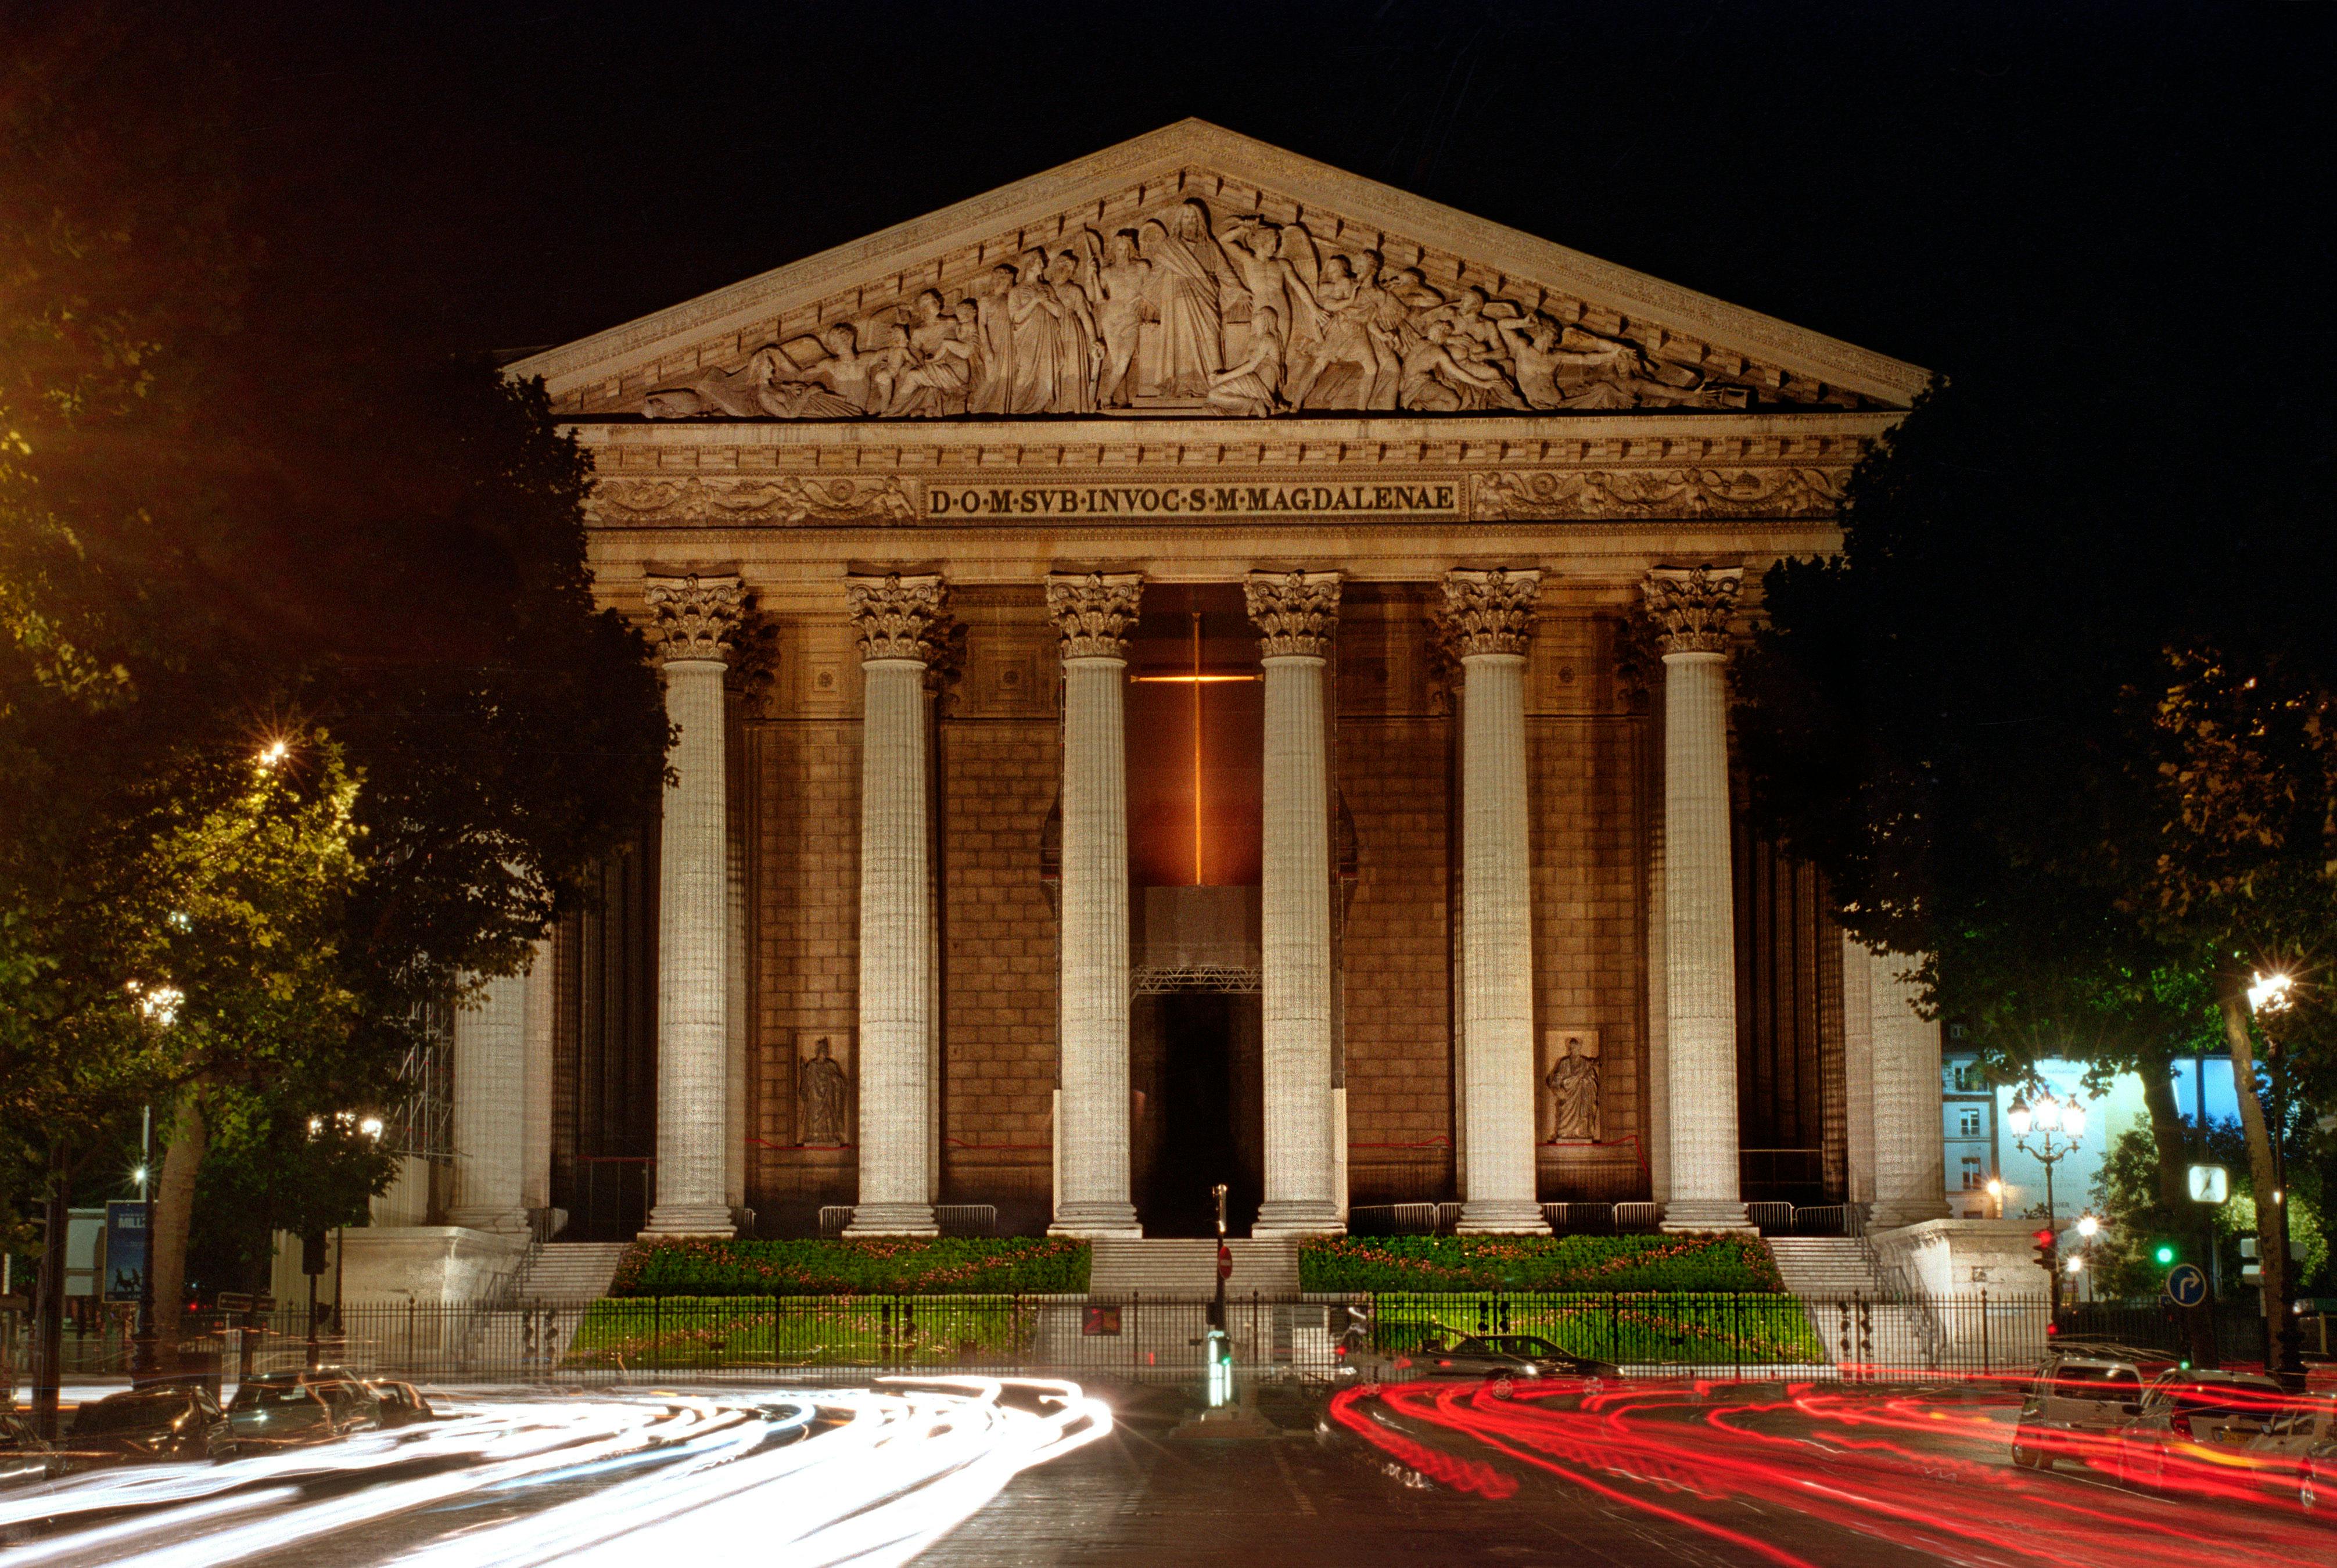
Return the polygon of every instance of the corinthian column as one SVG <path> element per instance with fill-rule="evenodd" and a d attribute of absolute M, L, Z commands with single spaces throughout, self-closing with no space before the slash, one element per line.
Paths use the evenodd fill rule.
<path fill-rule="evenodd" d="M 458 1010 L 454 1016 L 452 1131 L 456 1159 L 455 1200 L 447 1217 L 453 1224 L 475 1230 L 518 1232 L 526 1230 L 528 981 L 524 975 L 489 979 L 475 1002 Z"/>
<path fill-rule="evenodd" d="M 932 1202 L 930 1035 L 934 971 L 925 730 L 925 680 L 944 612 L 945 589 L 939 575 L 851 579 L 846 592 L 856 630 L 865 674 L 860 890 L 859 1191 L 849 1235 L 938 1235 Z"/>
<path fill-rule="evenodd" d="M 1548 1233 L 1538 1200 L 1535 1148 L 1530 856 L 1523 691 L 1525 653 L 1539 592 L 1539 572 L 1494 570 L 1449 572 L 1443 581 L 1446 632 L 1462 672 L 1462 956 L 1465 1203 L 1458 1229 L 1464 1233 Z"/>
<path fill-rule="evenodd" d="M 1142 580 L 1137 573 L 1050 576 L 1046 583 L 1047 606 L 1061 632 L 1064 675 L 1061 860 L 1059 1188 L 1051 1233 L 1088 1237 L 1139 1235 L 1129 1184 L 1129 970 L 1124 721 L 1125 632 L 1137 619 Z"/>
<path fill-rule="evenodd" d="M 1674 1230 L 1742 1229 L 1748 1223 L 1739 1191 L 1733 879 L 1726 738 L 1726 622 L 1741 586 L 1741 570 L 1658 569 L 1643 581 L 1643 596 L 1662 643 L 1665 670 L 1665 787 L 1663 903 L 1669 1178 L 1664 1228 Z"/>
<path fill-rule="evenodd" d="M 1265 690 L 1262 913 L 1263 985 L 1264 1199 L 1253 1233 L 1259 1235 L 1313 1235 L 1342 1231 L 1332 1109 L 1330 840 L 1324 681 L 1325 659 L 1336 622 L 1341 583 L 1337 573 L 1251 573 L 1245 584 L 1248 613 L 1260 632 Z"/>
<path fill-rule="evenodd" d="M 645 1236 L 731 1236 L 734 1225 L 726 1201 L 723 1134 L 727 1121 L 727 791 L 724 710 L 725 643 L 740 614 L 741 587 L 737 577 L 650 578 L 645 595 L 664 672 L 668 718 L 679 731 L 668 761 L 674 776 L 665 793 L 661 823 L 658 966 L 658 1113 L 656 1198 Z"/>

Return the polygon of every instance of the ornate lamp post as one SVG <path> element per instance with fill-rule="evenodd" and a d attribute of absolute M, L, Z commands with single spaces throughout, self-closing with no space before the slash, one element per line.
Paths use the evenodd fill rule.
<path fill-rule="evenodd" d="M 2017 1097 L 2008 1113 L 2007 1123 L 2015 1136 L 2016 1145 L 2039 1161 L 2045 1171 L 2049 1223 L 2058 1229 L 2058 1215 L 2053 1189 L 2053 1167 L 2077 1151 L 2083 1136 L 2087 1117 L 2083 1105 L 2074 1093 L 2066 1104 L 2048 1093 L 2040 1094 L 2033 1109 L 2024 1097 Z M 2051 1318 L 2058 1325 L 2061 1298 L 2061 1277 L 2056 1271 L 2051 1283 Z"/>

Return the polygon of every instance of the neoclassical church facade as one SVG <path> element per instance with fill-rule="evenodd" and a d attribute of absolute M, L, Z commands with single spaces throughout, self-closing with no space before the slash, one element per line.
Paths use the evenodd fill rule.
<path fill-rule="evenodd" d="M 1837 505 L 1850 467 L 1910 407 L 1925 372 L 1205 124 L 1191 121 L 516 364 L 596 462 L 589 552 L 599 593 L 650 632 L 679 734 L 662 819 L 607 867 L 594 901 L 454 1026 L 452 1148 L 426 1219 L 492 1236 L 556 1210 L 571 1234 L 917 1234 L 967 1222 L 1094 1236 L 1199 1234 L 1222 1181 L 1237 1232 L 1325 1233 L 1395 1204 L 1459 1203 L 1462 1230 L 1536 1231 L 1550 1203 L 1654 1201 L 1672 1228 L 1743 1226 L 1746 1201 L 1868 1202 L 1882 1223 L 1941 1215 L 1938 1032 L 1909 1005 L 1908 961 L 1844 941 L 1817 876 L 1758 837 L 1731 777 L 1728 666 L 1771 563 L 1838 549 Z"/>

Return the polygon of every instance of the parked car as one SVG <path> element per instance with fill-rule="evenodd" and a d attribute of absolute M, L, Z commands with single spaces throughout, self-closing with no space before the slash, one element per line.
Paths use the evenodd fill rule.
<path fill-rule="evenodd" d="M 66 1440 L 69 1461 L 74 1465 L 117 1461 L 216 1460 L 233 1457 L 238 1449 L 229 1420 L 207 1387 L 196 1382 L 134 1388 L 80 1406 Z"/>
<path fill-rule="evenodd" d="M 376 1399 L 379 1426 L 392 1428 L 435 1420 L 439 1417 L 420 1391 L 411 1384 L 383 1379 L 372 1379 L 366 1384 Z"/>
<path fill-rule="evenodd" d="M 2025 1391 L 2010 1454 L 2016 1465 L 2050 1470 L 2060 1458 L 2106 1462 L 2115 1455 L 2117 1435 L 2135 1413 L 2146 1385 L 2172 1365 L 2171 1357 L 2106 1341 L 2070 1340 L 2055 1343 Z"/>
<path fill-rule="evenodd" d="M 330 1367 L 262 1374 L 241 1383 L 228 1411 L 239 1443 L 251 1449 L 279 1449 L 327 1441 L 382 1425 L 380 1399 L 371 1387 L 342 1368 Z"/>
<path fill-rule="evenodd" d="M 1619 1377 L 1619 1369 L 1613 1363 L 1574 1356 L 1542 1338 L 1515 1335 L 1454 1337 L 1441 1335 L 1407 1352 L 1355 1357 L 1356 1372 L 1368 1379 L 1400 1380 L 1408 1377 L 1481 1377 L 1499 1383 L 1565 1376 L 1603 1379 Z"/>
<path fill-rule="evenodd" d="M 2274 1418 L 2293 1409 L 2293 1402 L 2275 1380 L 2265 1375 L 2196 1369 L 2164 1373 L 2146 1388 L 2117 1435 L 2116 1474 L 2124 1484 L 2153 1490 L 2164 1489 L 2189 1470 L 2200 1478 L 2221 1481 L 2251 1469 L 2247 1448 Z"/>
<path fill-rule="evenodd" d="M 62 1468 L 62 1461 L 54 1447 L 37 1436 L 29 1422 L 17 1416 L 0 1412 L 0 1485 L 43 1480 L 55 1476 Z"/>
<path fill-rule="evenodd" d="M 2307 1514 L 2337 1520 L 2337 1429 L 2333 1429 L 2310 1446 L 2300 1458 L 2297 1484 L 2298 1502 Z"/>

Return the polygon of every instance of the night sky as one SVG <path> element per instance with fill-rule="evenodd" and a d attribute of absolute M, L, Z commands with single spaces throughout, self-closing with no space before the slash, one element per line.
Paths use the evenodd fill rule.
<path fill-rule="evenodd" d="M 279 260 L 317 284 L 371 294 L 418 348 L 480 351 L 545 345 L 582 336 L 1192 115 L 1860 345 L 1960 375 L 2078 355 L 2102 331 L 2163 339 L 2170 386 L 2215 389 L 2234 343 L 2278 377 L 2280 340 L 2297 343 L 2294 388 L 2325 373 L 2305 348 L 2327 280 L 2332 5 L 2183 6 L 1455 3 L 909 5 L 852 4 L 232 7 L 220 35 Z M 2224 386 L 2266 391 L 2257 368 Z"/>

